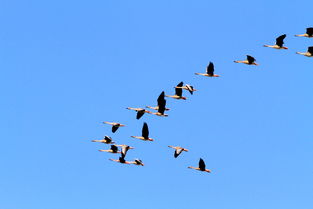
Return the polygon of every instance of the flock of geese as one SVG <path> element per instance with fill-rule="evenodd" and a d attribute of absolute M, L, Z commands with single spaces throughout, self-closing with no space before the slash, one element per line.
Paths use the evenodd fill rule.
<path fill-rule="evenodd" d="M 175 95 L 165 95 L 164 91 L 160 94 L 157 100 L 157 106 L 147 106 L 145 107 L 156 111 L 155 113 L 144 108 L 137 108 L 127 107 L 127 109 L 132 110 L 137 112 L 136 119 L 140 119 L 145 113 L 154 115 L 162 117 L 166 117 L 169 115 L 164 112 L 171 110 L 166 107 L 166 102 L 165 97 L 173 98 L 179 100 L 186 100 L 187 98 L 183 96 L 183 90 L 190 91 L 188 92 L 192 95 L 194 91 L 198 91 L 188 84 L 184 85 L 182 81 L 175 87 Z M 98 150 L 101 152 L 116 153 L 120 154 L 119 159 L 109 159 L 109 160 L 120 163 L 125 164 L 132 164 L 140 166 L 144 166 L 143 162 L 139 159 L 134 159 L 134 161 L 126 161 L 125 158 L 128 150 L 135 148 L 128 145 L 119 145 L 114 142 L 110 136 L 106 136 L 101 140 L 92 140 L 92 142 L 97 142 L 106 144 L 110 145 L 110 149 L 104 150 Z M 149 137 L 149 131 L 148 124 L 144 122 L 141 136 L 130 136 L 133 138 L 145 141 L 154 141 L 154 139 Z M 276 38 L 276 45 L 264 45 L 264 47 L 268 47 L 276 49 L 287 49 L 289 48 L 284 46 L 284 40 L 286 37 L 286 33 Z M 214 65 L 211 61 L 206 68 L 206 73 L 196 73 L 194 74 L 209 77 L 221 77 L 214 73 Z M 194 169 L 199 171 L 211 173 L 211 170 L 207 169 L 204 161 L 201 157 L 198 164 L 198 167 L 189 166 L 188 168 Z M 247 55 L 247 59 L 234 61 L 236 63 L 243 63 L 249 65 L 259 65 L 254 57 Z M 167 146 L 174 149 L 174 157 L 176 158 L 183 152 L 188 152 L 188 149 L 178 146 Z M 112 126 L 112 133 L 115 133 L 120 127 L 124 127 L 125 125 L 120 123 L 114 122 L 102 122 Z M 294 35 L 300 37 L 304 37 L 313 38 L 313 27 L 311 27 L 306 29 L 306 34 Z M 295 52 L 298 54 L 303 55 L 309 57 L 313 57 L 313 46 L 309 46 L 307 52 Z"/>

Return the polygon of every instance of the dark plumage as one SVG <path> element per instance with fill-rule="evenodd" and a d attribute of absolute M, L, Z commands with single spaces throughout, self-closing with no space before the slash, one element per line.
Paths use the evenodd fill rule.
<path fill-rule="evenodd" d="M 118 151 L 118 147 L 114 145 L 111 145 L 111 149 L 113 153 L 117 153 Z"/>
<path fill-rule="evenodd" d="M 142 137 L 146 138 L 144 139 L 149 139 L 149 131 L 148 126 L 146 122 L 144 122 L 142 130 Z"/>
<path fill-rule="evenodd" d="M 309 47 L 308 48 L 308 52 L 312 54 L 310 55 L 313 55 L 313 46 Z"/>
<path fill-rule="evenodd" d="M 140 119 L 145 113 L 145 109 L 137 111 L 137 114 L 136 119 Z"/>
<path fill-rule="evenodd" d="M 200 158 L 199 163 L 199 168 L 201 171 L 205 171 L 205 167 L 206 167 L 204 162 L 202 158 Z"/>
<path fill-rule="evenodd" d="M 119 126 L 120 125 L 113 125 L 112 128 L 112 132 L 114 133 L 118 130 Z"/>
<path fill-rule="evenodd" d="M 247 55 L 247 59 L 249 64 L 251 64 L 255 62 L 256 61 L 255 58 L 249 55 Z"/>
<path fill-rule="evenodd" d="M 182 96 L 182 88 L 175 88 L 175 94 L 180 97 Z M 181 82 L 176 86 L 178 87 L 182 87 L 183 86 L 183 82 Z"/>
<path fill-rule="evenodd" d="M 166 108 L 165 109 L 166 104 L 166 100 L 164 99 L 165 95 L 164 90 L 159 96 L 157 100 L 158 104 L 158 112 L 162 115 L 164 115 L 165 110 Z"/>
<path fill-rule="evenodd" d="M 206 69 L 208 75 L 211 76 L 215 75 L 214 74 L 214 65 L 211 61 L 207 67 L 207 71 Z"/>
<path fill-rule="evenodd" d="M 306 29 L 306 33 L 307 33 L 309 37 L 313 37 L 313 27 L 308 28 Z"/>
<path fill-rule="evenodd" d="M 277 38 L 276 39 L 276 45 L 279 45 L 277 46 L 282 47 L 284 43 L 283 40 L 285 39 L 286 35 L 285 33 L 284 35 L 282 35 Z"/>

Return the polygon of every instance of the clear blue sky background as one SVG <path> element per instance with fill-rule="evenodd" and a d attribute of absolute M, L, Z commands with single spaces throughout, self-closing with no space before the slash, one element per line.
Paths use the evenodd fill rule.
<path fill-rule="evenodd" d="M 150 209 L 168 208 L 261 209 L 313 209 L 313 183 L 313 144 L 312 121 L 313 93 L 312 89 L 313 69 L 313 59 L 294 54 L 298 51 L 306 51 L 308 46 L 313 46 L 313 39 L 297 38 L 292 35 L 304 33 L 306 27 L 313 26 L 312 12 L 313 2 L 308 0 L 300 1 L 203 1 L 166 0 L 148 1 L 95 0 L 91 1 L 57 0 L 50 1 L 32 0 L 26 1 L 0 0 L 0 59 L 1 119 L 0 186 L 0 209 L 86 209 L 121 208 Z M 155 105 L 157 97 L 163 89 L 168 95 L 174 93 L 173 87 L 181 81 L 194 85 L 199 91 L 192 96 L 185 92 L 186 101 L 167 100 L 170 115 L 167 119 L 147 114 L 137 122 L 134 112 L 124 108 Z M 110 135 L 116 142 L 131 145 L 137 148 L 128 152 L 127 161 L 137 157 L 143 160 L 145 167 L 117 164 L 107 159 L 118 156 L 96 151 L 108 146 L 89 142 L 94 139 L 100 139 L 105 135 Z M 152 143 L 131 139 L 130 135 L 140 135 L 144 120 L 149 124 L 151 137 L 156 140 Z M 194 72 L 204 72 L 209 61 L 215 62 L 216 72 L 222 76 L 216 79 L 194 76 Z M 290 50 L 276 50 L 262 47 L 263 44 L 274 44 L 276 36 L 287 33 L 285 41 Z M 254 56 L 261 65 L 257 67 L 233 63 L 233 60 L 244 59 L 246 54 Z M 204 159 L 212 174 L 198 172 L 186 168 L 191 165 L 196 166 L 200 157 Z M 117 121 L 128 125 L 114 134 L 101 121 Z M 166 145 L 179 145 L 191 150 L 174 160 L 172 150 Z"/>

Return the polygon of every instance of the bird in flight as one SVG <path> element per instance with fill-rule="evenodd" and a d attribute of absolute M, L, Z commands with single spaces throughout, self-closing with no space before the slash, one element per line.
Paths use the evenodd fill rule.
<path fill-rule="evenodd" d="M 298 54 L 303 55 L 309 57 L 313 57 L 313 46 L 312 46 L 308 47 L 308 48 L 307 52 L 295 52 Z"/>
<path fill-rule="evenodd" d="M 182 96 L 182 92 L 183 82 L 181 82 L 176 86 L 175 91 L 175 95 L 166 95 L 164 96 L 169 97 L 180 100 L 180 99 L 185 100 L 188 98 Z"/>
<path fill-rule="evenodd" d="M 285 34 L 283 35 L 282 35 L 277 38 L 276 39 L 276 44 L 274 45 L 264 45 L 264 47 L 268 47 L 276 49 L 288 49 L 288 47 L 283 46 L 284 42 L 283 40 L 286 38 L 286 34 Z"/>
<path fill-rule="evenodd" d="M 148 126 L 146 122 L 144 122 L 142 129 L 142 136 L 132 136 L 130 137 L 135 138 L 146 141 L 154 141 L 154 139 L 150 138 L 149 137 L 149 131 Z"/>
<path fill-rule="evenodd" d="M 118 150 L 118 147 L 114 145 L 111 145 L 111 148 L 108 150 L 98 150 L 101 152 L 118 153 L 122 153 Z"/>
<path fill-rule="evenodd" d="M 134 110 L 137 112 L 136 119 L 140 119 L 145 113 L 151 113 L 151 111 L 149 111 L 143 108 L 136 108 L 128 107 L 125 109 Z"/>
<path fill-rule="evenodd" d="M 207 169 L 206 170 L 206 166 L 202 158 L 200 158 L 199 163 L 199 167 L 195 167 L 189 166 L 188 168 L 194 169 L 199 171 L 203 171 L 206 172 L 211 173 L 211 170 Z"/>
<path fill-rule="evenodd" d="M 138 165 L 143 166 L 144 166 L 143 162 L 139 159 L 134 159 L 136 160 L 129 162 L 132 164 L 140 166 Z"/>
<path fill-rule="evenodd" d="M 260 65 L 254 62 L 257 60 L 253 57 L 249 55 L 247 55 L 247 60 L 239 61 L 233 61 L 236 63 L 243 63 L 249 65 Z"/>
<path fill-rule="evenodd" d="M 92 140 L 92 142 L 98 142 L 108 144 L 113 144 L 116 142 L 112 141 L 112 138 L 108 136 L 106 136 L 101 140 Z"/>
<path fill-rule="evenodd" d="M 164 97 L 165 97 L 165 94 L 163 90 L 162 92 L 159 96 L 157 100 L 158 105 L 157 107 L 157 111 L 159 112 L 153 113 L 155 112 L 150 113 L 158 116 L 166 117 L 169 115 L 165 114 L 164 113 L 167 108 L 166 107 L 166 101 Z"/>
<path fill-rule="evenodd" d="M 188 152 L 188 149 L 183 148 L 178 146 L 173 146 L 169 145 L 168 147 L 175 149 L 174 156 L 176 158 L 184 151 Z"/>
<path fill-rule="evenodd" d="M 220 77 L 219 75 L 215 74 L 214 73 L 214 64 L 211 62 L 210 62 L 207 67 L 206 69 L 206 73 L 195 73 L 196 75 L 200 75 L 210 77 Z"/>
<path fill-rule="evenodd" d="M 198 91 L 197 90 L 193 88 L 194 87 L 188 84 L 184 85 L 186 86 L 177 86 L 173 88 L 179 88 L 189 91 L 190 94 L 192 95 L 194 91 Z"/>
<path fill-rule="evenodd" d="M 124 127 L 125 125 L 119 123 L 113 122 L 104 122 L 102 123 L 112 125 L 112 132 L 115 133 L 119 127 Z"/>
<path fill-rule="evenodd" d="M 301 37 L 305 37 L 312 38 L 313 36 L 313 27 L 308 27 L 310 28 L 306 28 L 306 33 L 304 34 L 296 35 L 294 36 Z"/>

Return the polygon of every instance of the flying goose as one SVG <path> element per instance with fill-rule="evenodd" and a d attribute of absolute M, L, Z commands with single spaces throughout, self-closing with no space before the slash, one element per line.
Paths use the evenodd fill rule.
<path fill-rule="evenodd" d="M 113 122 L 104 122 L 102 123 L 112 125 L 112 132 L 115 133 L 119 127 L 124 127 L 125 125 L 119 123 Z"/>
<path fill-rule="evenodd" d="M 168 147 L 175 149 L 174 156 L 176 158 L 184 151 L 188 152 L 188 149 L 183 148 L 178 146 L 171 146 L 169 145 Z"/>
<path fill-rule="evenodd" d="M 313 57 L 313 46 L 309 46 L 311 47 L 308 47 L 308 51 L 306 52 L 295 52 L 298 54 L 303 55 L 309 57 Z"/>
<path fill-rule="evenodd" d="M 162 91 L 162 92 L 159 96 L 157 100 L 158 106 L 157 110 L 159 111 L 155 113 L 154 112 L 150 113 L 158 116 L 166 117 L 169 115 L 165 114 L 164 113 L 166 109 L 166 100 L 164 99 L 165 95 L 164 91 Z"/>
<path fill-rule="evenodd" d="M 305 37 L 312 38 L 313 36 L 313 27 L 309 27 L 311 28 L 306 28 L 306 33 L 304 34 L 296 35 L 294 36 L 301 37 Z"/>
<path fill-rule="evenodd" d="M 200 171 L 204 171 L 210 173 L 211 173 L 211 170 L 204 168 L 206 167 L 204 162 L 202 158 L 200 158 L 199 163 L 199 167 L 195 167 L 189 166 L 188 168 L 194 169 Z"/>
<path fill-rule="evenodd" d="M 118 152 L 118 147 L 114 145 L 111 145 L 111 148 L 108 150 L 98 150 L 101 152 L 118 153 L 122 153 L 119 151 Z"/>
<path fill-rule="evenodd" d="M 132 164 L 137 165 L 140 166 L 138 165 L 144 166 L 144 165 L 140 159 L 135 159 L 136 160 L 129 162 Z"/>
<path fill-rule="evenodd" d="M 149 131 L 148 126 L 146 122 L 144 122 L 142 130 L 142 136 L 130 136 L 133 138 L 142 139 L 140 140 L 149 141 L 155 141 L 151 138 L 149 138 Z"/>
<path fill-rule="evenodd" d="M 186 86 L 180 86 L 182 87 L 177 86 L 173 88 L 180 88 L 186 90 L 188 90 L 190 93 L 192 95 L 194 91 L 198 91 L 192 87 L 194 86 L 192 86 L 188 84 L 184 85 Z"/>
<path fill-rule="evenodd" d="M 210 77 L 220 77 L 219 75 L 215 74 L 214 73 L 214 64 L 211 62 L 210 62 L 206 69 L 206 73 L 195 73 L 196 75 L 200 75 Z"/>
<path fill-rule="evenodd" d="M 288 49 L 287 47 L 283 46 L 284 42 L 283 40 L 285 39 L 286 35 L 285 33 L 284 35 L 282 35 L 277 38 L 276 39 L 276 44 L 274 45 L 264 45 L 264 47 L 268 47 L 276 49 Z"/>
<path fill-rule="evenodd" d="M 125 109 L 134 110 L 137 112 L 136 119 L 140 119 L 145 113 L 151 113 L 151 112 L 143 108 L 136 108 L 128 107 Z"/>
<path fill-rule="evenodd" d="M 182 96 L 182 88 L 180 87 L 183 87 L 183 82 L 181 82 L 175 87 L 177 87 L 179 88 L 175 88 L 175 95 L 165 95 L 166 97 L 170 97 L 176 99 L 181 99 L 186 100 L 187 98 Z"/>
<path fill-rule="evenodd" d="M 92 140 L 92 142 L 98 142 L 108 144 L 113 144 L 116 142 L 112 141 L 112 138 L 108 136 L 105 136 L 104 139 L 100 140 Z"/>
<path fill-rule="evenodd" d="M 253 57 L 249 55 L 247 55 L 247 60 L 241 61 L 233 61 L 236 63 L 243 63 L 249 65 L 260 65 L 254 62 L 257 60 Z"/>

